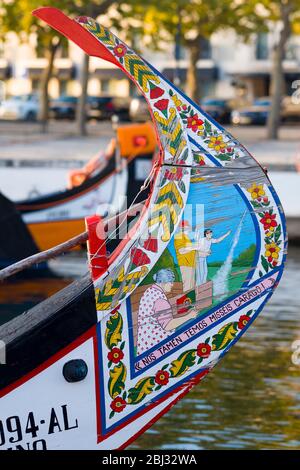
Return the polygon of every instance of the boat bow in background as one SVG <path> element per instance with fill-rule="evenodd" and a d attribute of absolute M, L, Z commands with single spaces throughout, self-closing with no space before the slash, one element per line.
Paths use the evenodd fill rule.
<path fill-rule="evenodd" d="M 97 213 L 103 217 L 111 216 L 123 210 L 131 204 L 151 169 L 155 156 L 156 142 L 151 123 L 122 125 L 117 129 L 116 138 L 113 138 L 105 151 L 93 158 L 81 169 L 71 171 L 68 176 L 68 188 L 62 191 L 58 191 L 22 201 L 11 201 L 0 193 L 1 215 L 0 219 L 2 225 L 0 251 L 0 266 L 4 267 L 10 264 L 37 252 L 49 249 L 82 232 L 85 228 L 85 217 L 92 213 Z M 32 268 L 31 275 L 42 275 L 42 269 L 46 275 L 50 272 L 45 265 L 40 265 L 38 270 Z M 147 191 L 143 191 L 143 198 L 147 197 Z"/>

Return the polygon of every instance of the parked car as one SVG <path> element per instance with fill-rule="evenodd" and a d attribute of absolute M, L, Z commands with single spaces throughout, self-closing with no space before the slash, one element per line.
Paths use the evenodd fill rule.
<path fill-rule="evenodd" d="M 131 121 L 142 122 L 149 121 L 147 120 L 151 119 L 148 106 L 146 101 L 144 97 L 140 95 L 133 98 L 132 99 L 130 103 L 129 112 L 129 116 Z"/>
<path fill-rule="evenodd" d="M 39 111 L 39 100 L 37 95 L 33 94 L 24 94 L 22 95 L 13 96 L 3 101 L 0 106 L 0 119 L 15 120 L 22 120 L 33 121 L 37 119 Z"/>
<path fill-rule="evenodd" d="M 230 121 L 232 107 L 231 109 L 231 99 L 226 99 L 215 97 L 207 97 L 202 100 L 201 104 L 201 108 L 211 116 L 212 118 L 221 123 L 229 123 Z"/>
<path fill-rule="evenodd" d="M 50 117 L 57 119 L 71 119 L 69 120 L 75 119 L 76 113 L 76 109 L 78 101 L 78 98 L 74 96 L 63 95 L 56 99 L 55 99 L 50 102 L 49 113 Z"/>
<path fill-rule="evenodd" d="M 99 119 L 97 120 L 111 119 L 114 115 L 118 116 L 119 120 L 129 120 L 129 104 L 130 102 L 128 98 L 109 96 L 103 95 L 105 96 L 89 96 L 87 104 L 87 115 L 88 119 Z"/>
<path fill-rule="evenodd" d="M 231 112 L 231 122 L 236 125 L 243 124 L 247 124 L 264 125 L 266 124 L 271 104 L 271 97 L 263 97 L 254 100 L 252 105 L 240 109 L 236 109 Z"/>
<path fill-rule="evenodd" d="M 110 119 L 113 115 L 117 115 L 122 120 L 129 119 L 129 100 L 125 98 L 121 98 L 112 96 L 105 95 L 103 96 L 88 96 L 87 100 L 86 109 L 87 119 Z M 57 99 L 51 101 L 50 108 L 50 116 L 56 119 L 75 119 L 76 115 L 76 109 L 78 104 L 79 98 L 74 96 L 62 95 Z"/>
<path fill-rule="evenodd" d="M 282 105 L 282 120 L 285 121 L 299 121 L 300 119 L 300 101 L 295 98 L 296 97 L 287 96 L 283 98 Z"/>
<path fill-rule="evenodd" d="M 268 116 L 271 106 L 271 97 L 265 97 L 256 99 L 251 106 L 239 109 L 232 111 L 231 116 L 231 120 L 233 124 L 255 124 L 262 125 L 266 124 Z M 281 104 L 281 108 L 280 113 L 282 122 L 299 121 L 300 119 L 300 103 L 299 103 L 291 97 L 287 96 L 282 98 Z"/>

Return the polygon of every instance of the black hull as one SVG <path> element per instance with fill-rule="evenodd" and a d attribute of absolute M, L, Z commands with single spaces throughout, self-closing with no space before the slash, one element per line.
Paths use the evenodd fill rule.
<path fill-rule="evenodd" d="M 79 280 L 74 282 L 56 294 L 26 312 L 0 327 L 0 338 L 6 345 L 6 365 L 0 365 L 0 385 L 1 389 L 5 388 L 26 375 L 79 337 L 95 324 L 97 319 L 95 306 L 94 291 L 89 275 Z"/>

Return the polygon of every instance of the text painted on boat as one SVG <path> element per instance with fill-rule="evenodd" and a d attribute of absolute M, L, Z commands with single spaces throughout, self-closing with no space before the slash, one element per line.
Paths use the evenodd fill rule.
<path fill-rule="evenodd" d="M 0 450 L 47 450 L 47 438 L 44 436 L 50 436 L 57 433 L 67 432 L 78 428 L 78 419 L 74 417 L 71 418 L 67 405 L 65 404 L 59 407 L 51 408 L 48 415 L 45 417 L 38 416 L 31 410 L 26 417 L 22 418 L 17 415 L 10 416 L 5 419 L 0 419 Z"/>

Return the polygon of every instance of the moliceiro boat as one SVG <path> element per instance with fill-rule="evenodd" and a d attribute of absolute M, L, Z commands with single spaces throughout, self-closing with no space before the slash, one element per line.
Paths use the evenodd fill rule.
<path fill-rule="evenodd" d="M 46 250 L 76 235 L 85 229 L 85 216 L 96 212 L 101 216 L 114 214 L 130 205 L 150 171 L 155 157 L 156 141 L 151 122 L 142 124 L 129 124 L 121 126 L 117 129 L 116 138 L 112 139 L 105 152 L 91 159 L 83 168 L 70 171 L 68 175 L 67 189 L 21 201 L 11 201 L 0 192 L 1 223 L 0 246 L 0 266 L 4 267 L 23 258 L 42 250 Z M 147 197 L 147 191 L 144 191 L 143 198 Z"/>
<path fill-rule="evenodd" d="M 35 15 L 74 42 L 88 54 L 107 60 L 118 66 L 132 80 L 147 99 L 156 132 L 160 155 L 145 184 L 151 183 L 150 193 L 139 216 L 129 225 L 129 231 L 108 255 L 110 241 L 105 230 L 107 222 L 98 215 L 87 217 L 89 274 L 0 328 L 0 338 L 6 345 L 6 365 L 1 366 L 0 448 L 51 449 L 124 449 L 200 382 L 249 328 L 277 286 L 283 272 L 286 253 L 286 238 L 284 214 L 276 193 L 264 171 L 240 143 L 156 70 L 113 34 L 90 18 L 82 17 L 72 20 L 55 8 L 42 8 L 35 11 Z"/>

